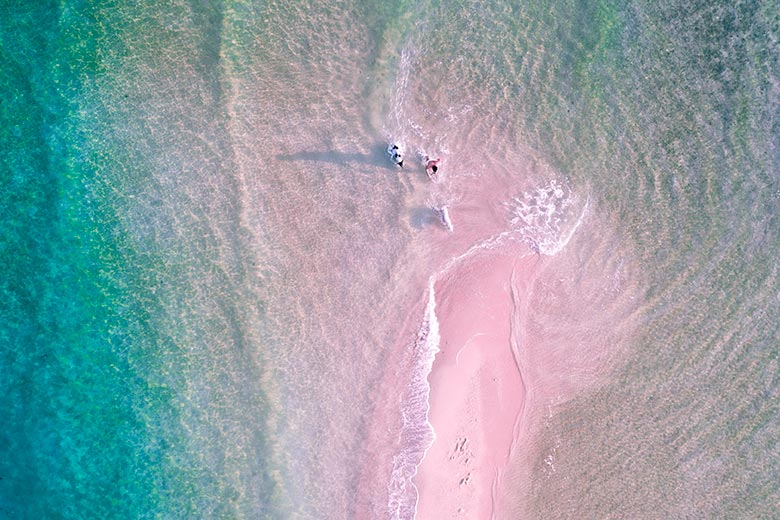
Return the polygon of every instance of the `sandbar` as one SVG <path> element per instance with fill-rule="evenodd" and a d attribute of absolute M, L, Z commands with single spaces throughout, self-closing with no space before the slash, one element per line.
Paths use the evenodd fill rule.
<path fill-rule="evenodd" d="M 518 334 L 512 321 L 515 310 L 510 282 L 533 270 L 534 257 L 521 258 L 500 252 L 486 252 L 454 269 L 436 284 L 437 308 L 441 337 L 440 348 L 428 379 L 431 386 L 429 420 L 437 437 L 420 464 L 414 482 L 418 490 L 417 519 L 463 518 L 492 519 L 507 463 L 520 431 L 526 399 L 526 391 L 521 370 L 513 352 L 513 338 Z"/>

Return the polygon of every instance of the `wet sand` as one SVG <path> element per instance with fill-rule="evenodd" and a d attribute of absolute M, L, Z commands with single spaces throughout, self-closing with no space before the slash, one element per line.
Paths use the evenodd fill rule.
<path fill-rule="evenodd" d="M 421 520 L 439 518 L 490 518 L 494 512 L 495 498 L 500 495 L 505 468 L 521 427 L 526 395 L 526 389 L 512 349 L 513 334 L 512 315 L 514 306 L 510 283 L 513 271 L 518 280 L 533 270 L 534 257 L 519 258 L 495 252 L 487 252 L 454 270 L 436 285 L 441 338 L 440 350 L 428 379 L 431 386 L 429 419 L 437 437 L 419 466 L 414 482 L 419 492 L 417 518 Z"/>

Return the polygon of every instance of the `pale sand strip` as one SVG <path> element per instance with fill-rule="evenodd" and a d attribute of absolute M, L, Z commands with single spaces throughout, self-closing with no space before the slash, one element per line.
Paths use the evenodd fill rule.
<path fill-rule="evenodd" d="M 501 491 L 502 477 L 514 440 L 516 422 L 521 419 L 525 400 L 525 387 L 510 347 L 512 301 L 510 283 L 513 267 L 519 276 L 530 267 L 532 258 L 518 262 L 510 256 L 491 254 L 490 258 L 475 260 L 464 266 L 436 286 L 441 338 L 440 350 L 429 378 L 431 386 L 429 419 L 436 433 L 436 440 L 421 463 L 414 481 L 419 491 L 417 519 L 465 518 L 490 519 L 494 512 L 494 497 Z"/>

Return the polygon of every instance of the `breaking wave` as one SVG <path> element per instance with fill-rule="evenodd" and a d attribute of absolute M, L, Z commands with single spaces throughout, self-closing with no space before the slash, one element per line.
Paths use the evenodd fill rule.
<path fill-rule="evenodd" d="M 429 280 L 429 297 L 424 318 L 415 342 L 412 375 L 407 392 L 407 398 L 402 409 L 401 451 L 394 457 L 391 478 L 388 487 L 389 492 L 388 507 L 391 519 L 398 520 L 415 518 L 418 493 L 412 481 L 425 454 L 435 439 L 435 433 L 428 419 L 430 387 L 428 379 L 436 355 L 439 351 L 440 338 L 438 321 L 435 312 L 436 301 L 434 289 L 435 277 Z"/>
<path fill-rule="evenodd" d="M 548 185 L 537 188 L 512 198 L 506 205 L 510 213 L 510 222 L 514 232 L 519 234 L 521 240 L 537 253 L 551 256 L 556 254 L 564 248 L 580 224 L 589 206 L 589 197 L 585 202 L 580 210 L 576 199 L 572 194 L 570 190 L 553 179 Z"/>

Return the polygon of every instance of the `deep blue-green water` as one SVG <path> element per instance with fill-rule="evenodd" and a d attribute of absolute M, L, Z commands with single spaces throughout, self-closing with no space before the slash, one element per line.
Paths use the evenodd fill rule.
<path fill-rule="evenodd" d="M 403 347 L 413 343 L 431 266 L 446 259 L 451 244 L 499 227 L 505 205 L 540 186 L 563 186 L 586 216 L 565 250 L 540 247 L 558 227 L 523 228 L 523 240 L 553 260 L 530 297 L 529 333 L 539 350 L 588 344 L 604 354 L 597 374 L 571 374 L 570 395 L 537 404 L 532 441 L 510 468 L 500 518 L 775 518 L 780 516 L 780 263 L 780 4 L 768 2 L 550 2 L 161 2 L 1 2 L 0 7 L 0 216 L 0 412 L 0 518 L 391 518 L 393 459 L 403 448 L 404 397 L 414 363 Z M 388 138 L 443 155 L 450 180 L 433 191 L 424 176 L 390 168 L 383 153 Z M 507 191 L 490 194 L 490 223 L 481 220 L 475 177 Z M 446 202 L 456 229 L 450 241 L 427 211 Z"/>

